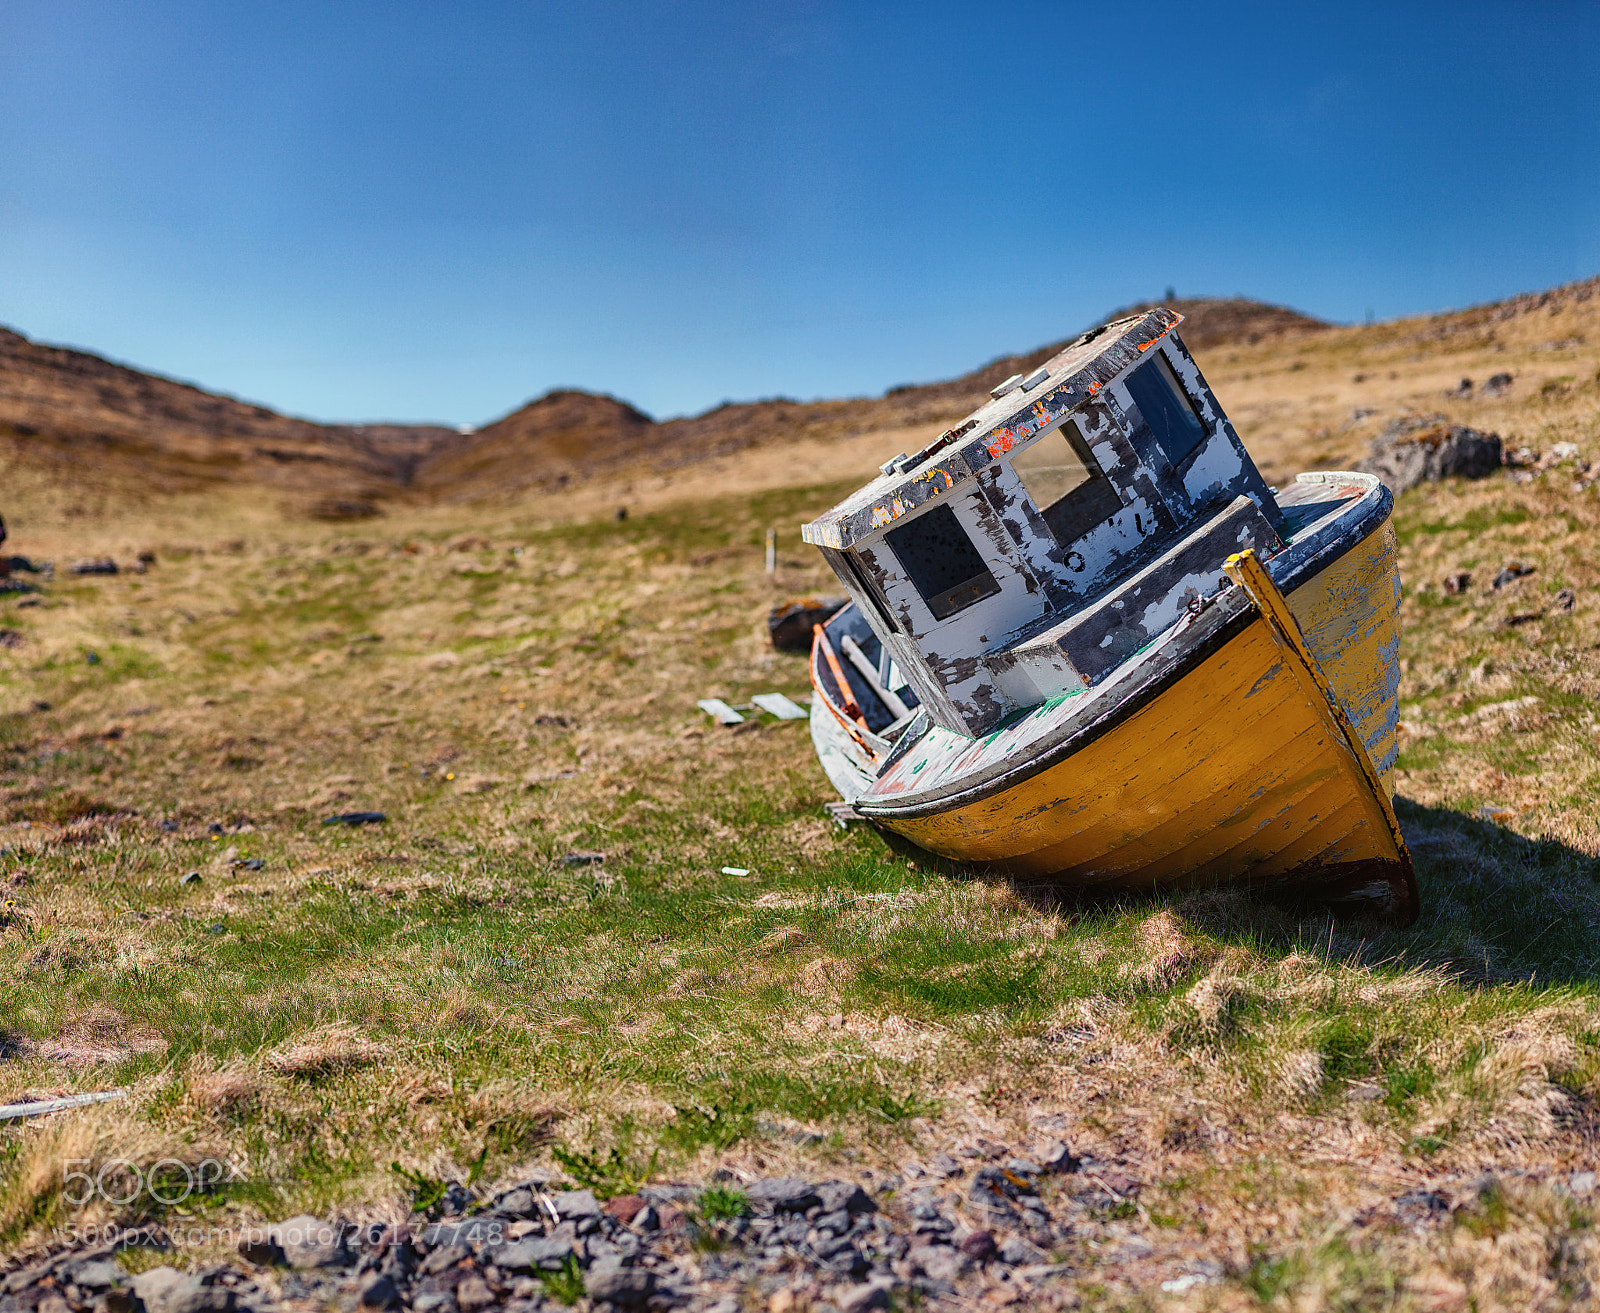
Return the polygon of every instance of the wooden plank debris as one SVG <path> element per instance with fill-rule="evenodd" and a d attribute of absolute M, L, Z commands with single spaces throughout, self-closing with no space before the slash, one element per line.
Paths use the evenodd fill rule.
<path fill-rule="evenodd" d="M 781 720 L 790 720 L 805 719 L 810 715 L 808 711 L 781 693 L 773 692 L 754 696 L 751 701 L 756 706 Z"/>
<path fill-rule="evenodd" d="M 745 717 L 724 701 L 714 698 L 700 699 L 697 706 L 722 725 L 735 725 L 743 722 Z"/>
<path fill-rule="evenodd" d="M 11 1105 L 0 1106 L 0 1121 L 24 1118 L 51 1113 L 77 1107 L 126 1097 L 127 1092 L 124 1088 L 108 1091 L 81 1094 Z"/>

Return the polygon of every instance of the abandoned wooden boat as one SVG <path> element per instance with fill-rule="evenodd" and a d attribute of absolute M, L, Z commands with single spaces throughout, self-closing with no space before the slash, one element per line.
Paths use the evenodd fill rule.
<path fill-rule="evenodd" d="M 1027 377 L 1008 378 L 979 410 L 913 455 L 896 456 L 872 482 L 802 531 L 819 548 L 853 600 L 816 630 L 811 660 L 813 741 L 829 779 L 855 812 L 936 853 L 1060 883 L 1127 889 L 1235 881 L 1364 907 L 1405 923 L 1418 914 L 1416 879 L 1389 797 L 1396 750 L 1399 582 L 1390 493 L 1371 475 L 1304 473 L 1284 491 L 1268 488 L 1175 330 L 1182 316 L 1161 308 L 1087 333 Z"/>

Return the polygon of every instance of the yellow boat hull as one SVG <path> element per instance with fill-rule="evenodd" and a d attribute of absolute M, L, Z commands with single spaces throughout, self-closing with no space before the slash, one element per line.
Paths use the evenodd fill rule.
<path fill-rule="evenodd" d="M 1058 761 L 984 796 L 911 816 L 863 808 L 880 823 L 932 852 L 967 861 L 994 863 L 1017 875 L 1084 885 L 1127 888 L 1243 881 L 1260 886 L 1314 885 L 1322 894 L 1379 903 L 1394 918 L 1409 922 L 1417 911 L 1416 885 L 1385 787 L 1393 764 L 1398 588 L 1393 530 L 1386 525 L 1298 589 L 1287 604 L 1258 564 L 1249 559 L 1240 578 L 1256 605 L 1247 624 L 1134 712 Z"/>

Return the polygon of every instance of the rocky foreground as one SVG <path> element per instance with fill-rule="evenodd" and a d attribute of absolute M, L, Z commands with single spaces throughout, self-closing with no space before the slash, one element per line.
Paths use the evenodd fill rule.
<path fill-rule="evenodd" d="M 1136 1183 L 1081 1162 L 1055 1141 L 1032 1158 L 1012 1157 L 1001 1146 L 979 1146 L 965 1162 L 942 1154 L 914 1175 L 826 1181 L 767 1177 L 746 1185 L 653 1185 L 601 1202 L 591 1190 L 555 1189 L 540 1175 L 482 1201 L 454 1185 L 432 1219 L 420 1216 L 401 1224 L 302 1217 L 229 1237 L 238 1257 L 217 1263 L 218 1229 L 148 1228 L 109 1233 L 110 1243 L 76 1248 L 11 1272 L 0 1286 L 0 1313 L 235 1313 L 316 1308 L 464 1313 L 496 1308 L 523 1313 L 565 1305 L 732 1313 L 741 1308 L 837 1310 L 842 1313 L 920 1304 L 1044 1302 L 1072 1269 L 1051 1260 L 1071 1231 L 1069 1215 L 1131 1216 Z M 212 1265 L 185 1270 L 161 1260 L 209 1240 Z M 158 1251 L 118 1260 L 119 1249 Z"/>

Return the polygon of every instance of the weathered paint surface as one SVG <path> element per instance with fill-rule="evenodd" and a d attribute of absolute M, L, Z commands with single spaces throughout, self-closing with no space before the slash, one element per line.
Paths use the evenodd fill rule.
<path fill-rule="evenodd" d="M 1154 636 L 1156 617 L 1174 610 L 1167 597 L 1140 596 L 1140 613 L 1098 635 L 1096 659 L 1063 668 L 1056 655 L 1006 657 L 1019 642 L 1101 599 L 1163 543 L 1173 543 L 1220 507 L 1243 495 L 1255 504 L 1261 542 L 1278 529 L 1282 516 L 1174 328 L 1181 317 L 1159 309 L 1085 336 L 1048 362 L 1045 381 L 1029 395 L 1008 392 L 803 530 L 807 540 L 828 548 L 828 560 L 881 639 L 889 645 L 936 724 L 961 734 L 983 734 L 1020 709 L 1071 685 L 1079 675 L 1091 680 Z M 884 535 L 938 505 L 948 506 L 987 564 L 998 590 L 937 620 L 886 542 Z M 1079 527 L 1072 541 L 1057 541 L 1011 462 L 1038 442 L 1065 443 L 1059 431 L 1070 420 L 1099 466 L 1100 489 L 1091 502 L 1105 518 Z M 1160 355 L 1200 416 L 1204 437 L 1188 456 L 1173 467 L 1141 416 L 1126 387 L 1127 374 Z M 1217 562 L 1238 544 L 1218 542 Z"/>
<path fill-rule="evenodd" d="M 1306 639 L 1367 750 L 1385 788 L 1393 794 L 1393 770 L 1397 756 L 1398 690 L 1400 680 L 1398 610 L 1402 588 L 1398 568 L 1398 540 L 1392 525 L 1386 525 L 1291 594 L 1290 605 Z"/>

